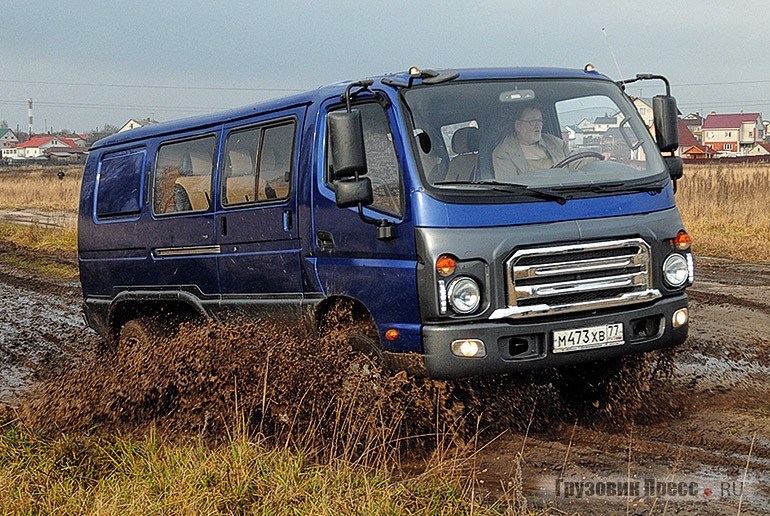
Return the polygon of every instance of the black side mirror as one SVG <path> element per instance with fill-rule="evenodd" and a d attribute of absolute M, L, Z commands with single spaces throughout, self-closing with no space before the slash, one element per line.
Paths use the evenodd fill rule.
<path fill-rule="evenodd" d="M 367 170 L 361 113 L 358 111 L 346 112 L 339 111 L 330 113 L 327 118 L 330 135 L 333 179 L 356 177 L 366 174 Z"/>
<path fill-rule="evenodd" d="M 370 179 L 359 177 L 366 174 L 367 170 L 361 113 L 357 111 L 349 112 L 333 112 L 328 115 L 332 161 L 332 171 L 337 207 L 344 208 L 360 205 L 366 206 L 373 203 L 373 192 Z"/>
<path fill-rule="evenodd" d="M 653 98 L 653 103 L 654 125 L 657 144 L 661 152 L 672 152 L 676 151 L 679 145 L 678 114 L 675 98 L 669 95 L 660 95 Z"/>
<path fill-rule="evenodd" d="M 341 208 L 346 208 L 361 205 L 367 206 L 373 204 L 373 193 L 371 181 L 368 177 L 363 178 L 346 180 L 339 180 L 334 182 L 336 197 L 336 205 Z"/>

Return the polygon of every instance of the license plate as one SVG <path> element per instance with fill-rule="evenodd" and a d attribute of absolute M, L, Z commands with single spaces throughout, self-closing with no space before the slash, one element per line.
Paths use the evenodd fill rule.
<path fill-rule="evenodd" d="M 612 324 L 567 330 L 553 331 L 553 352 L 557 353 L 574 351 L 621 345 L 624 344 L 623 325 L 621 322 Z"/>

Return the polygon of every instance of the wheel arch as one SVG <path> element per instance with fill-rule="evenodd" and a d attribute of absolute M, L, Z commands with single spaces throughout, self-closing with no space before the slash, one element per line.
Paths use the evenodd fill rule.
<path fill-rule="evenodd" d="M 107 320 L 108 340 L 113 343 L 117 342 L 122 326 L 132 319 L 143 317 L 152 317 L 164 321 L 170 326 L 175 326 L 184 321 L 195 320 L 205 321 L 211 318 L 195 296 L 182 292 L 124 292 L 115 297 L 110 306 Z"/>

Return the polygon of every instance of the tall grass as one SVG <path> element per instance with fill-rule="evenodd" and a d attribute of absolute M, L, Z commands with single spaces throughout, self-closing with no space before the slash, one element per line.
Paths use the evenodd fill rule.
<path fill-rule="evenodd" d="M 723 257 L 749 261 L 770 261 L 770 165 L 758 164 L 734 164 L 722 165 L 717 163 L 705 165 L 687 165 L 684 172 L 684 178 L 680 181 L 677 201 L 685 226 L 694 238 L 693 248 L 697 254 Z"/>
<path fill-rule="evenodd" d="M 111 515 L 184 514 L 272 514 L 276 515 L 351 514 L 512 514 L 503 509 L 484 505 L 470 494 L 471 485 L 460 476 L 428 468 L 423 473 L 405 478 L 396 478 L 387 470 L 360 466 L 340 459 L 321 464 L 310 461 L 304 450 L 272 446 L 261 440 L 235 437 L 224 443 L 212 446 L 199 440 L 190 440 L 184 443 L 169 443 L 153 432 L 143 438 L 105 437 L 74 435 L 47 438 L 14 424 L 7 424 L 0 434 L 0 504 L 3 514 L 98 514 Z"/>
<path fill-rule="evenodd" d="M 0 168 L 0 209 L 24 208 L 28 209 L 32 208 L 50 211 L 57 211 L 76 212 L 82 175 L 82 166 L 68 166 L 64 167 L 44 167 Z M 64 175 L 60 180 L 58 173 L 63 171 Z"/>

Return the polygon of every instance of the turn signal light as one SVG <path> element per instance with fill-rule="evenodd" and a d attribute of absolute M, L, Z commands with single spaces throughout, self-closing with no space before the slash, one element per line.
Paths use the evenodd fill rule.
<path fill-rule="evenodd" d="M 444 277 L 449 276 L 455 272 L 456 268 L 456 259 L 449 255 L 442 255 L 437 259 L 436 264 L 436 269 L 439 274 Z"/>
<path fill-rule="evenodd" d="M 675 238 L 669 241 L 672 247 L 680 251 L 684 251 L 690 248 L 692 240 L 691 236 L 687 233 L 683 231 L 680 231 Z"/>
<path fill-rule="evenodd" d="M 386 339 L 390 341 L 394 341 L 399 338 L 399 334 L 398 330 L 391 328 L 391 329 L 387 330 L 385 334 Z"/>

